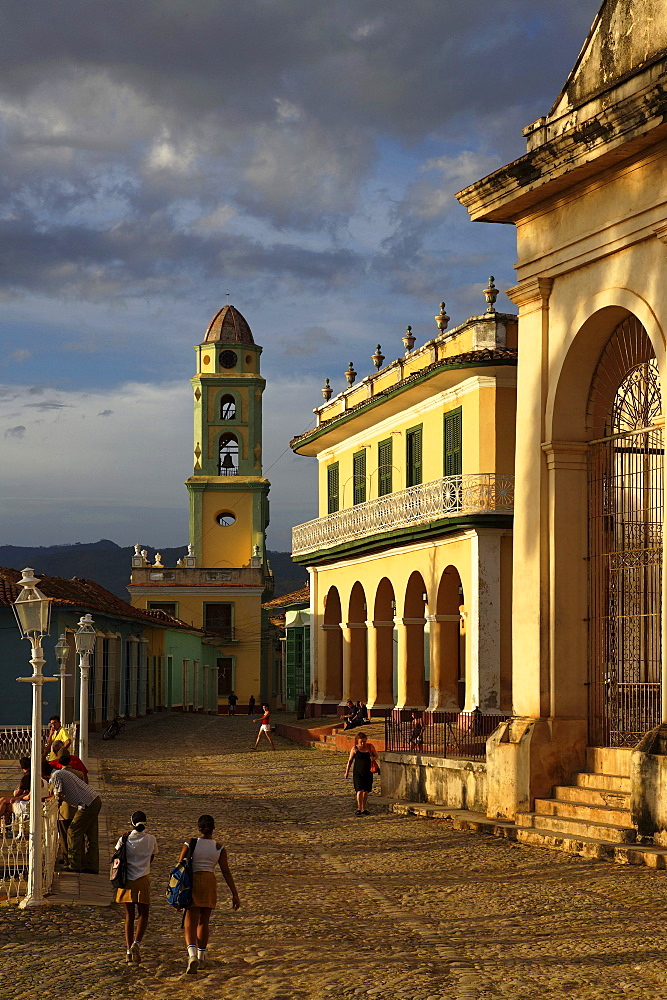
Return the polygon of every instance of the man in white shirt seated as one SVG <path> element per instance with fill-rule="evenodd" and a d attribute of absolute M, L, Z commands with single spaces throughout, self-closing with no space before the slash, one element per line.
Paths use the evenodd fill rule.
<path fill-rule="evenodd" d="M 98 816 L 101 808 L 102 802 L 98 792 L 79 778 L 72 770 L 60 769 L 52 772 L 50 780 L 51 785 L 60 803 L 64 801 L 77 809 L 67 831 L 68 859 L 69 864 L 66 870 L 99 874 Z M 84 837 L 86 841 L 86 848 L 84 854 Z"/>

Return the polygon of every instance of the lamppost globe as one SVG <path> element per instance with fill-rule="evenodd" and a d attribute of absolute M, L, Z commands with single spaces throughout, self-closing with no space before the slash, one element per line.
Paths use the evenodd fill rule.
<path fill-rule="evenodd" d="M 79 627 L 75 634 L 75 643 L 76 649 L 79 654 L 90 654 L 94 649 L 97 636 L 92 617 L 89 613 L 79 619 Z"/>
<path fill-rule="evenodd" d="M 40 580 L 34 576 L 33 568 L 23 568 L 22 576 L 18 583 L 23 589 L 14 603 L 14 610 L 22 637 L 29 638 L 33 646 L 41 646 L 41 638 L 49 632 L 51 601 L 36 587 Z"/>

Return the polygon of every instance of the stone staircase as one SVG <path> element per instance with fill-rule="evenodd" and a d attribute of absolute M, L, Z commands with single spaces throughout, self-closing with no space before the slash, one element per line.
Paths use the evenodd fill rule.
<path fill-rule="evenodd" d="M 572 785 L 554 787 L 552 798 L 535 800 L 534 811 L 526 815 L 524 823 L 532 829 L 578 839 L 583 838 L 607 843 L 628 845 L 637 843 L 637 832 L 632 823 L 630 808 L 630 749 L 587 748 L 586 757 L 587 771 L 574 774 Z"/>

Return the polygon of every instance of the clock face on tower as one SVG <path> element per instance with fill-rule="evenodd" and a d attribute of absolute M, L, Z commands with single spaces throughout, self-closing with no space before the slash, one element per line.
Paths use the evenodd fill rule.
<path fill-rule="evenodd" d="M 237 356 L 235 352 L 231 350 L 225 350 L 220 355 L 219 360 L 221 367 L 228 369 L 235 367 L 237 360 Z"/>

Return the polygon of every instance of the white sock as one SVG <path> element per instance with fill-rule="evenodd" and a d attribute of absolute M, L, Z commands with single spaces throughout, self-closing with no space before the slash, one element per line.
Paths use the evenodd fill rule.
<path fill-rule="evenodd" d="M 188 956 L 191 958 L 196 958 L 197 956 L 197 949 L 196 945 L 189 945 L 187 946 L 188 952 Z"/>
<path fill-rule="evenodd" d="M 199 948 L 198 946 L 197 951 L 197 957 L 200 961 L 206 958 L 206 948 Z"/>

